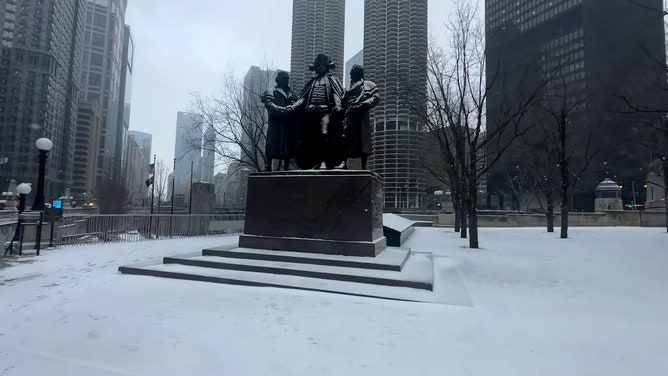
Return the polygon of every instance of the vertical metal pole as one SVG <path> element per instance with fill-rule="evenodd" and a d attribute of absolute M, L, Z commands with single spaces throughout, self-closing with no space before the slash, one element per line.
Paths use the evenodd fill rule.
<path fill-rule="evenodd" d="M 151 237 L 152 225 L 152 220 L 154 208 L 155 186 L 155 180 L 156 156 L 154 153 L 153 164 L 152 186 L 151 195 L 151 205 L 150 209 L 149 226 L 149 237 Z"/>
<path fill-rule="evenodd" d="M 188 223 L 188 236 L 192 236 L 192 194 L 193 186 L 192 188 L 193 178 L 193 161 L 191 161 L 190 174 L 190 183 L 189 196 Z"/>
<path fill-rule="evenodd" d="M 43 213 L 45 212 L 40 212 L 39 215 L 39 220 L 37 229 L 36 234 L 36 255 L 39 256 L 40 254 L 42 235 L 43 217 Z"/>
<path fill-rule="evenodd" d="M 190 176 L 190 183 L 189 202 L 189 214 L 192 214 L 192 197 L 193 185 L 192 187 L 193 181 L 193 161 L 191 161 Z"/>
<path fill-rule="evenodd" d="M 23 241 L 24 235 L 23 227 L 22 227 L 20 232 L 19 249 L 19 256 L 23 255 L 22 254 Z"/>
<path fill-rule="evenodd" d="M 52 220 L 50 223 L 50 235 L 49 248 L 54 248 L 53 240 L 54 236 L 54 223 Z"/>
<path fill-rule="evenodd" d="M 170 216 L 169 225 L 169 234 L 170 238 L 173 237 L 173 233 L 172 224 L 174 212 L 174 199 L 175 191 L 174 193 L 175 185 L 175 174 L 176 162 L 176 158 L 174 158 L 173 163 L 172 179 L 171 200 Z"/>
<path fill-rule="evenodd" d="M 14 253 L 13 246 L 14 248 L 14 242 L 19 240 L 22 232 L 21 215 L 25 209 L 27 195 L 23 194 L 19 194 L 19 198 L 18 215 L 17 223 L 14 235 L 8 246 L 5 250 L 5 255 Z"/>
<path fill-rule="evenodd" d="M 635 185 L 634 186 L 635 182 L 636 181 L 632 181 L 632 186 L 633 204 L 633 210 L 636 210 L 636 202 Z"/>
<path fill-rule="evenodd" d="M 152 185 L 152 189 L 151 194 L 152 192 L 151 200 L 151 204 L 150 213 L 152 216 L 154 208 L 155 187 L 155 177 L 156 159 L 156 155 L 154 155 L 153 162 L 153 166 Z"/>
<path fill-rule="evenodd" d="M 44 204 L 45 198 L 44 199 L 45 176 L 45 170 L 47 157 L 48 155 L 46 150 L 39 150 L 39 162 L 38 183 L 37 190 L 33 204 L 32 209 L 33 211 L 44 210 Z"/>

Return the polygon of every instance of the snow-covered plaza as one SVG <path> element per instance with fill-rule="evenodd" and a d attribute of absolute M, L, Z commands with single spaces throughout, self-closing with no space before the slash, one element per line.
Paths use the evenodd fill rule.
<path fill-rule="evenodd" d="M 237 236 L 228 236 L 69 247 L 44 251 L 42 256 L 0 260 L 0 375 L 58 375 L 81 376 L 141 375 L 537 375 L 668 375 L 668 235 L 663 228 L 571 228 L 570 239 L 561 239 L 538 228 L 481 228 L 481 249 L 472 250 L 449 228 L 417 228 L 404 245 L 415 251 L 429 251 L 451 263 L 452 295 L 459 297 L 456 304 L 415 303 L 277 288 L 237 286 L 120 274 L 117 267 L 135 262 L 160 261 L 163 256 L 191 253 L 206 247 L 237 243 Z"/>

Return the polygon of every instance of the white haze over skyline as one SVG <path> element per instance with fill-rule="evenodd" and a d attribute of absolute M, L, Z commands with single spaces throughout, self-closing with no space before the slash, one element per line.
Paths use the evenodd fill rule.
<path fill-rule="evenodd" d="M 191 109 L 192 93 L 197 92 L 207 95 L 216 93 L 221 85 L 223 75 L 232 65 L 237 76 L 242 77 L 252 65 L 262 66 L 265 61 L 274 69 L 290 70 L 292 0 L 193 0 L 186 2 L 179 0 L 129 0 L 125 22 L 131 27 L 135 48 L 133 73 L 130 129 L 151 133 L 153 137 L 152 153 L 171 167 L 171 161 L 174 157 L 174 148 L 177 111 L 187 111 Z M 348 59 L 363 48 L 363 0 L 346 0 L 344 61 Z M 429 34 L 438 41 L 443 40 L 446 29 L 445 23 L 454 9 L 454 0 L 429 0 Z M 483 16 L 482 1 L 477 12 Z"/>

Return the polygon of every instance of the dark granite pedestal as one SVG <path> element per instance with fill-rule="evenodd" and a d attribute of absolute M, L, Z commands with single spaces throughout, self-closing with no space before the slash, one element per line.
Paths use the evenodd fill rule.
<path fill-rule="evenodd" d="M 254 173 L 249 176 L 244 234 L 239 237 L 239 246 L 247 248 L 334 254 L 352 256 L 376 256 L 386 247 L 386 241 L 383 235 L 383 220 L 382 213 L 383 197 L 382 182 L 379 176 L 369 171 L 359 170 L 303 170 L 298 171 Z"/>

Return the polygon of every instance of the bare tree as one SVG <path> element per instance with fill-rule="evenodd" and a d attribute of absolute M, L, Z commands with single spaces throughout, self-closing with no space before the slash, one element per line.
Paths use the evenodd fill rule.
<path fill-rule="evenodd" d="M 558 172 L 556 168 L 558 164 L 557 160 L 558 156 L 557 145 L 540 136 L 546 131 L 546 124 L 542 122 L 534 127 L 531 132 L 522 136 L 521 141 L 515 150 L 515 160 L 522 160 L 523 164 L 518 167 L 527 178 L 527 189 L 533 193 L 544 212 L 546 217 L 546 224 L 547 232 L 554 232 L 554 215 L 555 201 L 560 188 Z"/>
<path fill-rule="evenodd" d="M 454 228 L 454 232 L 461 232 L 462 238 L 466 238 L 467 231 L 465 217 L 462 217 L 464 210 L 461 199 L 461 189 L 460 185 L 462 181 L 460 172 L 458 171 L 453 148 L 451 147 L 450 142 L 452 135 L 448 134 L 447 127 L 441 113 L 437 112 L 438 104 L 430 102 L 435 100 L 433 95 L 428 95 L 427 101 L 423 102 L 426 106 L 418 112 L 422 115 L 422 120 L 428 130 L 425 134 L 425 152 L 421 157 L 422 167 L 435 179 L 450 190 L 455 217 Z M 434 62 L 430 55 L 429 62 L 430 64 Z M 432 48 L 429 53 L 434 53 Z"/>
<path fill-rule="evenodd" d="M 546 177 L 543 183 L 543 189 L 547 200 L 551 197 L 554 187 L 554 172 L 557 172 L 559 179 L 560 207 L 561 218 L 560 229 L 560 238 L 568 238 L 568 224 L 571 194 L 584 175 L 588 172 L 594 158 L 604 150 L 605 146 L 595 142 L 602 121 L 601 114 L 593 111 L 585 112 L 584 107 L 587 97 L 577 83 L 571 81 L 566 73 L 569 65 L 567 61 L 558 66 L 554 73 L 550 78 L 544 99 L 539 106 L 540 110 L 545 114 L 536 128 L 536 133 L 525 139 L 527 145 L 533 158 L 537 161 L 543 161 L 542 168 L 537 169 Z"/>
<path fill-rule="evenodd" d="M 500 75 L 498 67 L 492 67 L 493 71 L 487 72 L 483 26 L 477 16 L 477 9 L 469 2 L 461 0 L 456 3 L 455 15 L 449 25 L 449 42 L 446 49 L 439 49 L 432 44 L 428 68 L 429 79 L 426 105 L 422 110 L 429 132 L 439 138 L 438 142 L 445 165 L 452 169 L 446 175 L 456 181 L 450 186 L 455 188 L 461 200 L 462 221 L 467 220 L 469 235 L 469 247 L 479 248 L 477 213 L 478 190 L 481 182 L 490 170 L 515 140 L 526 131 L 529 110 L 538 102 L 543 82 L 533 80 L 534 75 L 522 75 L 533 81 L 517 83 L 524 89 L 513 91 L 512 98 L 508 97 L 499 108 L 499 114 L 488 127 L 486 120 L 487 100 L 494 84 L 498 91 L 505 81 Z M 507 87 L 503 92 L 511 92 Z"/>
<path fill-rule="evenodd" d="M 189 141 L 191 150 L 213 151 L 223 163 L 237 162 L 232 164 L 241 167 L 247 167 L 255 171 L 261 171 L 265 164 L 266 157 L 264 148 L 266 139 L 267 119 L 264 106 L 261 101 L 261 95 L 270 85 L 273 80 L 273 75 L 269 69 L 260 70 L 259 74 L 246 81 L 237 79 L 234 71 L 231 67 L 222 79 L 222 87 L 218 95 L 210 96 L 204 96 L 200 94 L 193 94 L 193 111 L 201 116 L 201 122 L 195 126 L 196 137 Z"/>
<path fill-rule="evenodd" d="M 130 184 L 128 180 L 125 176 L 117 177 L 106 176 L 96 190 L 95 194 L 98 200 L 99 211 L 103 214 L 120 214 L 127 213 L 129 207 L 132 205 L 135 198 L 130 188 Z"/>
<path fill-rule="evenodd" d="M 169 177 L 170 171 L 167 163 L 163 159 L 159 159 L 156 163 L 152 179 L 152 183 L 156 186 L 153 188 L 152 186 L 151 192 L 153 195 L 154 200 L 154 204 L 158 210 L 158 214 L 160 214 L 161 208 L 164 204 L 170 200 L 168 196 L 169 185 L 170 181 Z"/>
<path fill-rule="evenodd" d="M 516 165 L 515 169 L 512 173 L 506 170 L 505 177 L 506 189 L 511 193 L 516 205 L 516 210 L 521 210 L 529 200 L 527 196 L 529 191 L 535 188 L 532 174 L 524 166 Z M 527 210 L 526 206 L 524 210 Z"/>

